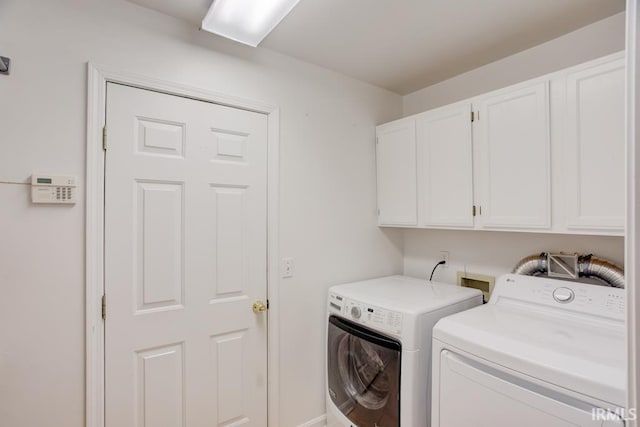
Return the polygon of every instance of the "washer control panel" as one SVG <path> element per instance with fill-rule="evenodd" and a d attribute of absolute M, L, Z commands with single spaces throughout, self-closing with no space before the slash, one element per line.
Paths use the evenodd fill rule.
<path fill-rule="evenodd" d="M 492 296 L 491 303 L 499 304 L 503 301 L 518 301 L 522 303 L 548 306 L 566 310 L 618 320 L 625 320 L 625 289 L 585 283 L 535 277 L 514 275 L 507 275 L 500 278 L 494 289 L 495 296 Z"/>
<path fill-rule="evenodd" d="M 376 329 L 396 334 L 400 334 L 402 330 L 403 317 L 401 313 L 384 309 L 358 301 L 343 297 L 334 293 L 329 293 L 328 309 L 329 313 L 337 314 L 356 323 L 369 326 Z"/>

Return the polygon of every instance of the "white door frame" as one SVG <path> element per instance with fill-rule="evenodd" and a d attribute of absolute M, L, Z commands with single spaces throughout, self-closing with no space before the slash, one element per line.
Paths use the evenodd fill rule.
<path fill-rule="evenodd" d="M 637 336 L 640 331 L 640 292 L 637 287 L 640 283 L 640 267 L 635 256 L 640 256 L 640 209 L 636 205 L 640 200 L 640 184 L 639 180 L 640 166 L 640 147 L 638 149 L 640 125 L 640 92 L 639 79 L 637 73 L 640 69 L 640 45 L 637 38 L 640 33 L 640 12 L 638 0 L 627 0 L 626 5 L 626 77 L 627 89 L 626 110 L 627 168 L 626 172 L 627 180 L 627 206 L 625 248 L 625 261 L 627 308 L 627 356 L 628 376 L 627 409 L 639 410 L 640 367 L 637 358 L 640 353 L 640 341 Z M 637 420 L 632 419 L 627 421 L 627 426 L 634 427 L 640 425 Z"/>
<path fill-rule="evenodd" d="M 103 131 L 105 125 L 106 83 L 111 82 L 238 108 L 266 114 L 268 118 L 267 235 L 267 291 L 269 306 L 267 327 L 268 335 L 268 389 L 268 426 L 279 426 L 279 351 L 278 269 L 279 195 L 279 110 L 277 106 L 232 96 L 116 70 L 88 63 L 86 204 L 86 234 L 85 238 L 86 286 L 86 427 L 104 427 L 104 374 L 105 370 L 104 351 L 104 327 L 101 306 L 104 289 L 104 243 L 103 239 L 104 221 L 104 152 L 102 147 Z"/>

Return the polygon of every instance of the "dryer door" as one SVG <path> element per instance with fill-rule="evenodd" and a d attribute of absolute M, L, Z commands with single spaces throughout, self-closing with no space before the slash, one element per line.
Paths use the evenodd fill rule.
<path fill-rule="evenodd" d="M 624 425 L 618 414 L 617 408 L 595 408 L 590 404 L 537 383 L 534 378 L 524 379 L 508 372 L 504 368 L 500 370 L 483 363 L 449 351 L 444 349 L 440 354 L 440 375 L 439 384 L 434 384 L 434 393 L 439 393 L 439 416 L 434 418 L 432 427 L 493 427 L 500 426 L 547 427 L 604 426 L 611 427 Z"/>
<path fill-rule="evenodd" d="M 349 321 L 330 315 L 328 329 L 328 365 L 327 369 L 329 394 L 335 406 L 357 427 L 399 427 L 401 343 Z"/>

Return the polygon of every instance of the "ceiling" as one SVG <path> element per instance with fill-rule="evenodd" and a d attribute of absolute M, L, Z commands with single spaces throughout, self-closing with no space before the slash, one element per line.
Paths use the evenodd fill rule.
<path fill-rule="evenodd" d="M 259 46 L 272 50 L 330 69 L 403 95 L 521 51 L 622 11 L 626 0 L 319 0 L 300 0 L 299 4 Z M 198 28 L 212 0 L 129 0 L 135 3 L 187 21 Z"/>

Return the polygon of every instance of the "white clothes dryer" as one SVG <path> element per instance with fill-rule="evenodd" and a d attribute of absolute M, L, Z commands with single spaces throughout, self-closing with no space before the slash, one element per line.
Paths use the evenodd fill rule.
<path fill-rule="evenodd" d="M 624 289 L 547 278 L 505 274 L 497 280 L 489 303 L 440 320 L 433 330 L 433 388 L 432 427 L 492 427 L 511 426 L 552 427 L 575 426 L 623 426 L 626 388 L 625 309 Z"/>
<path fill-rule="evenodd" d="M 423 427 L 429 425 L 431 333 L 434 324 L 442 317 L 482 304 L 482 293 L 477 290 L 401 276 L 392 276 L 330 287 L 328 302 L 327 355 L 327 427 Z"/>

